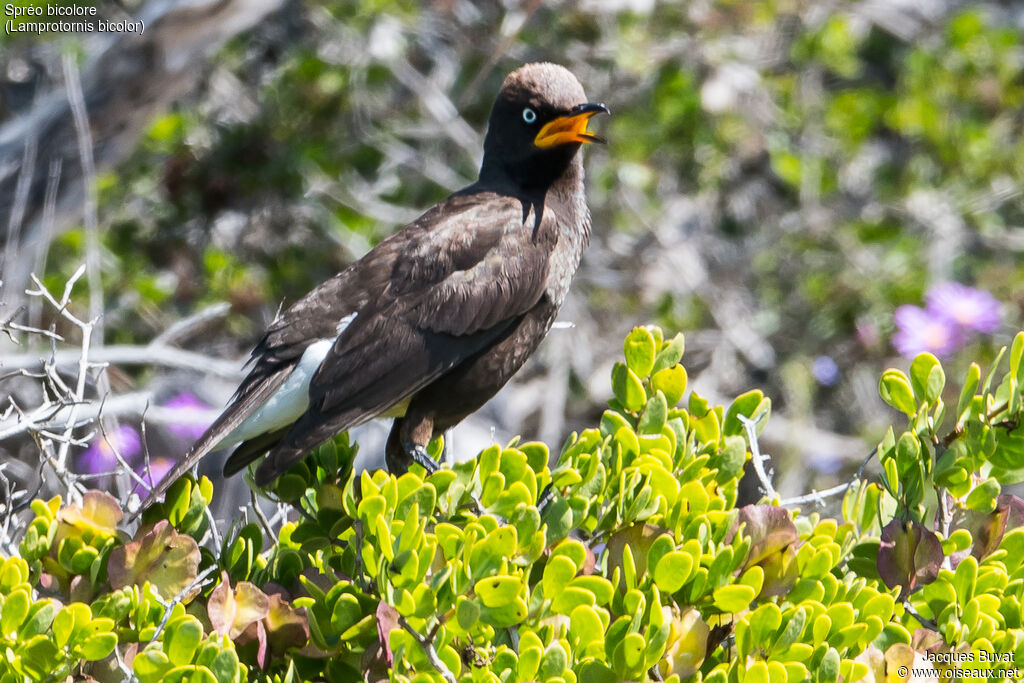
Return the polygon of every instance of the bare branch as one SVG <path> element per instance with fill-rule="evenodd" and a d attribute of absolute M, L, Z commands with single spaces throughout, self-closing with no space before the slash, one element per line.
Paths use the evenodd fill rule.
<path fill-rule="evenodd" d="M 212 538 L 214 548 L 218 553 L 222 546 L 222 540 L 218 529 L 218 525 L 209 506 L 204 505 L 204 513 L 209 524 L 209 533 Z M 274 540 L 276 546 L 278 542 L 276 534 L 271 534 L 270 537 Z"/>
<path fill-rule="evenodd" d="M 13 206 L 9 217 L 6 243 L 0 266 L 0 272 L 4 271 L 13 261 L 20 246 L 20 233 L 35 167 L 37 148 L 37 139 L 35 134 L 30 134 L 25 143 L 17 183 L 15 190 Z"/>
<path fill-rule="evenodd" d="M 107 397 L 102 407 L 105 414 L 116 416 L 144 416 L 147 422 L 159 424 L 186 424 L 207 425 L 219 415 L 219 411 L 212 409 L 195 409 L 184 411 L 180 409 L 149 405 L 154 398 L 152 392 L 145 391 Z M 57 430 L 65 429 L 70 423 L 70 405 L 48 402 L 27 413 L 19 411 L 18 419 L 7 418 L 0 420 L 0 441 L 28 432 L 46 429 Z M 74 428 L 86 425 L 99 418 L 100 406 L 97 402 L 87 401 L 81 405 Z"/>
<path fill-rule="evenodd" d="M 250 488 L 251 508 L 259 521 L 267 537 L 271 539 L 275 547 L 279 545 L 278 534 L 274 532 L 270 522 L 261 509 L 255 490 Z"/>
<path fill-rule="evenodd" d="M 931 630 L 939 631 L 939 627 L 935 621 L 924 617 L 915 610 L 908 599 L 902 603 L 906 612 L 919 622 L 922 626 Z"/>
<path fill-rule="evenodd" d="M 84 195 L 83 212 L 83 219 L 85 230 L 86 266 L 89 289 L 89 316 L 94 322 L 94 333 L 98 346 L 102 346 L 103 330 L 101 319 L 103 311 L 103 299 L 100 266 L 100 252 L 93 144 L 81 83 L 79 69 L 74 56 L 68 51 L 63 56 L 63 69 L 67 95 L 73 118 L 82 170 Z"/>
<path fill-rule="evenodd" d="M 147 346 L 124 345 L 114 345 L 96 349 L 92 356 L 92 362 L 119 365 L 139 365 L 158 366 L 195 371 L 236 381 L 242 377 L 242 362 L 222 360 L 194 352 L 163 345 L 152 344 Z M 2 361 L 3 367 L 13 369 L 38 367 L 41 360 L 38 354 L 24 353 L 5 357 Z M 53 354 L 52 361 L 56 366 L 66 366 L 78 363 L 79 350 L 71 349 L 58 351 Z"/>
<path fill-rule="evenodd" d="M 150 346 L 164 346 L 183 341 L 204 328 L 213 321 L 223 318 L 230 312 L 231 306 L 228 302 L 218 302 L 174 323 L 158 335 L 151 341 Z"/>
<path fill-rule="evenodd" d="M 813 490 L 810 494 L 779 500 L 779 505 L 784 507 L 804 504 L 813 502 L 820 505 L 824 505 L 825 499 L 832 496 L 845 494 L 851 485 L 847 484 L 842 484 L 820 491 Z"/>
<path fill-rule="evenodd" d="M 120 450 L 114 440 L 111 440 L 103 424 L 104 400 L 101 400 L 97 410 L 97 416 L 96 420 L 99 425 L 103 439 L 111 450 L 121 468 L 115 474 L 125 473 L 139 485 L 145 486 L 146 482 L 135 470 L 129 462 L 121 455 Z"/>
<path fill-rule="evenodd" d="M 25 290 L 29 296 L 42 297 L 55 308 L 58 314 L 74 325 L 79 326 L 87 324 L 68 311 L 71 293 L 76 282 L 85 272 L 86 268 L 83 263 L 67 281 L 61 300 L 57 301 L 50 292 L 33 273 L 30 277 L 37 288 Z"/>
<path fill-rule="evenodd" d="M 215 563 L 198 574 L 198 576 L 183 589 L 171 600 L 165 602 L 158 594 L 153 597 L 164 607 L 165 611 L 163 616 L 154 632 L 150 642 L 158 640 L 159 636 L 169 619 L 174 606 L 179 603 L 196 588 L 200 588 L 208 583 L 204 580 L 219 567 Z"/>
<path fill-rule="evenodd" d="M 755 472 L 767 497 L 771 500 L 775 500 L 778 496 L 769 476 L 764 467 L 764 460 L 769 459 L 769 456 L 760 454 L 760 452 L 756 427 L 759 420 L 763 418 L 766 413 L 763 413 L 758 420 L 753 420 L 742 415 L 736 415 L 745 428 L 752 457 L 752 461 Z"/>
<path fill-rule="evenodd" d="M 398 623 L 415 639 L 422 649 L 431 665 L 437 670 L 447 683 L 457 683 L 457 680 L 453 674 L 439 657 L 433 645 L 432 640 L 416 631 L 404 616 L 398 616 Z"/>
<path fill-rule="evenodd" d="M 52 331 L 19 324 L 12 321 L 8 321 L 1 325 L 6 329 L 3 331 L 11 330 L 20 331 L 41 336 L 50 338 L 56 341 L 64 342 L 66 340 L 61 336 Z"/>

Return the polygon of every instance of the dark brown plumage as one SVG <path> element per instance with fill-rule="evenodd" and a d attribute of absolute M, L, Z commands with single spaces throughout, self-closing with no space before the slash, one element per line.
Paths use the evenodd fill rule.
<path fill-rule="evenodd" d="M 585 203 L 580 144 L 603 140 L 587 130 L 587 122 L 596 113 L 609 111 L 602 105 L 589 104 L 577 79 L 560 65 L 528 64 L 506 78 L 491 113 L 479 181 L 454 194 L 384 241 L 344 271 L 319 286 L 278 317 L 253 350 L 250 369 L 227 408 L 143 504 L 143 508 L 209 451 L 241 442 L 224 467 L 229 476 L 266 453 L 255 474 L 256 483 L 263 486 L 278 477 L 314 447 L 339 432 L 381 415 L 396 416 L 385 452 L 390 470 L 404 471 L 412 459 L 433 470 L 437 467 L 424 450 L 428 441 L 479 408 L 500 389 L 534 351 L 553 323 L 590 235 L 590 215 Z"/>

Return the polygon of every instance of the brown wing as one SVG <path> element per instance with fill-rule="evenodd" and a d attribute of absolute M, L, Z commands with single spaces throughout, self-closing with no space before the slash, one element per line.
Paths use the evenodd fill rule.
<path fill-rule="evenodd" d="M 557 235 L 546 221 L 535 231 L 532 220 L 525 225 L 522 205 L 517 199 L 489 194 L 474 195 L 471 202 L 415 231 L 395 247 L 401 248 L 379 297 L 370 301 L 338 339 L 310 384 L 310 407 L 256 471 L 257 483 L 267 483 L 281 474 L 305 453 L 334 434 L 376 416 L 408 398 L 465 359 L 488 347 L 540 299 L 544 292 L 548 270 L 548 259 Z"/>
<path fill-rule="evenodd" d="M 147 496 L 140 509 L 146 509 L 156 499 L 164 494 L 171 483 L 190 470 L 207 454 L 221 447 L 221 442 L 268 399 L 285 381 L 309 345 L 318 340 L 335 336 L 338 321 L 362 305 L 358 291 L 347 286 L 352 274 L 347 270 L 321 284 L 279 316 L 270 326 L 253 350 L 248 363 L 253 366 L 222 413 L 193 445 L 183 459 L 179 461 Z M 265 452 L 266 447 L 254 457 Z"/>
<path fill-rule="evenodd" d="M 273 322 L 253 349 L 247 364 L 253 366 L 222 413 L 196 442 L 189 451 L 147 496 L 140 509 L 144 509 L 165 492 L 171 483 L 190 470 L 207 454 L 221 447 L 222 441 L 268 400 L 289 376 L 307 348 L 317 340 L 335 338 L 339 321 L 365 306 L 372 288 L 365 273 L 386 271 L 389 267 L 387 261 L 394 256 L 395 250 L 377 250 L 370 251 L 362 260 L 318 286 L 290 307 Z M 225 466 L 225 475 L 235 473 L 274 446 L 285 432 L 279 431 L 276 439 L 258 439 L 239 448 Z"/>
<path fill-rule="evenodd" d="M 213 450 L 281 386 L 311 343 L 336 337 L 338 322 L 353 313 L 357 316 L 339 338 L 310 385 L 310 410 L 289 430 L 242 444 L 225 466 L 226 473 L 237 472 L 283 439 L 291 454 L 276 456 L 289 465 L 305 452 L 333 434 L 382 413 L 494 339 L 543 292 L 547 251 L 532 230 L 523 230 L 523 208 L 518 200 L 486 193 L 459 193 L 385 240 L 349 268 L 312 290 L 275 320 L 253 350 L 249 362 L 252 368 L 221 415 L 143 502 L 143 510 L 166 491 L 168 486 Z"/>

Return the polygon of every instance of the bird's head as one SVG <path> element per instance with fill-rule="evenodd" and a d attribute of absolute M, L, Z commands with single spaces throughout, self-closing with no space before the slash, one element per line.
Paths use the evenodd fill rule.
<path fill-rule="evenodd" d="M 582 86 L 573 74 L 563 67 L 550 63 L 530 63 L 513 72 L 505 79 L 491 113 L 484 145 L 484 159 L 480 177 L 490 174 L 510 179 L 522 189 L 546 189 L 570 167 L 581 145 L 595 142 L 604 144 L 605 139 L 587 130 L 590 119 L 598 113 L 610 113 L 606 105 L 588 102 Z"/>

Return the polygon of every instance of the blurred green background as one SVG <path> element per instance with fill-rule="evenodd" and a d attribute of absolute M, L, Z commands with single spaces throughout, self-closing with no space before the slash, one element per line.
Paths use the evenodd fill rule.
<path fill-rule="evenodd" d="M 775 409 L 761 448 L 774 456 L 779 488 L 788 495 L 843 482 L 895 417 L 877 395 L 877 377 L 886 366 L 907 367 L 894 315 L 900 305 L 922 306 L 928 291 L 946 282 L 961 282 L 996 298 L 998 328 L 952 330 L 952 343 L 938 347 L 947 324 L 933 305 L 919 315 L 919 345 L 943 353 L 955 384 L 970 359 L 989 360 L 1022 324 L 1024 232 L 1024 5 L 1018 2 L 709 0 L 682 2 L 627 0 L 467 2 L 237 0 L 219 3 L 138 2 L 95 3 L 104 18 L 148 17 L 143 34 L 5 35 L 0 50 L 0 228 L 6 228 L 6 253 L 58 291 L 87 255 L 82 202 L 96 189 L 106 344 L 144 344 L 183 317 L 215 302 L 230 301 L 232 313 L 187 346 L 210 355 L 240 359 L 275 313 L 438 200 L 475 178 L 489 107 L 504 75 L 524 62 L 550 59 L 575 71 L 591 99 L 607 103 L 614 117 L 594 122 L 611 144 L 585 150 L 594 237 L 561 318 L 574 326 L 556 329 L 514 383 L 473 420 L 501 440 L 517 433 L 559 444 L 571 430 L 594 424 L 610 391 L 609 371 L 631 326 L 651 322 L 686 334 L 691 388 L 719 402 L 755 386 L 771 397 Z M 163 381 L 165 393 L 184 386 L 213 406 L 234 388 L 222 380 L 132 366 L 112 374 L 115 393 Z M 79 71 L 98 165 L 94 179 L 84 178 L 70 118 L 59 113 L 69 75 L 66 54 Z M 45 188 L 56 158 L 64 161 L 48 216 Z M 18 214 L 17 182 L 31 178 Z M 24 170 L 35 129 L 30 173 Z"/>

